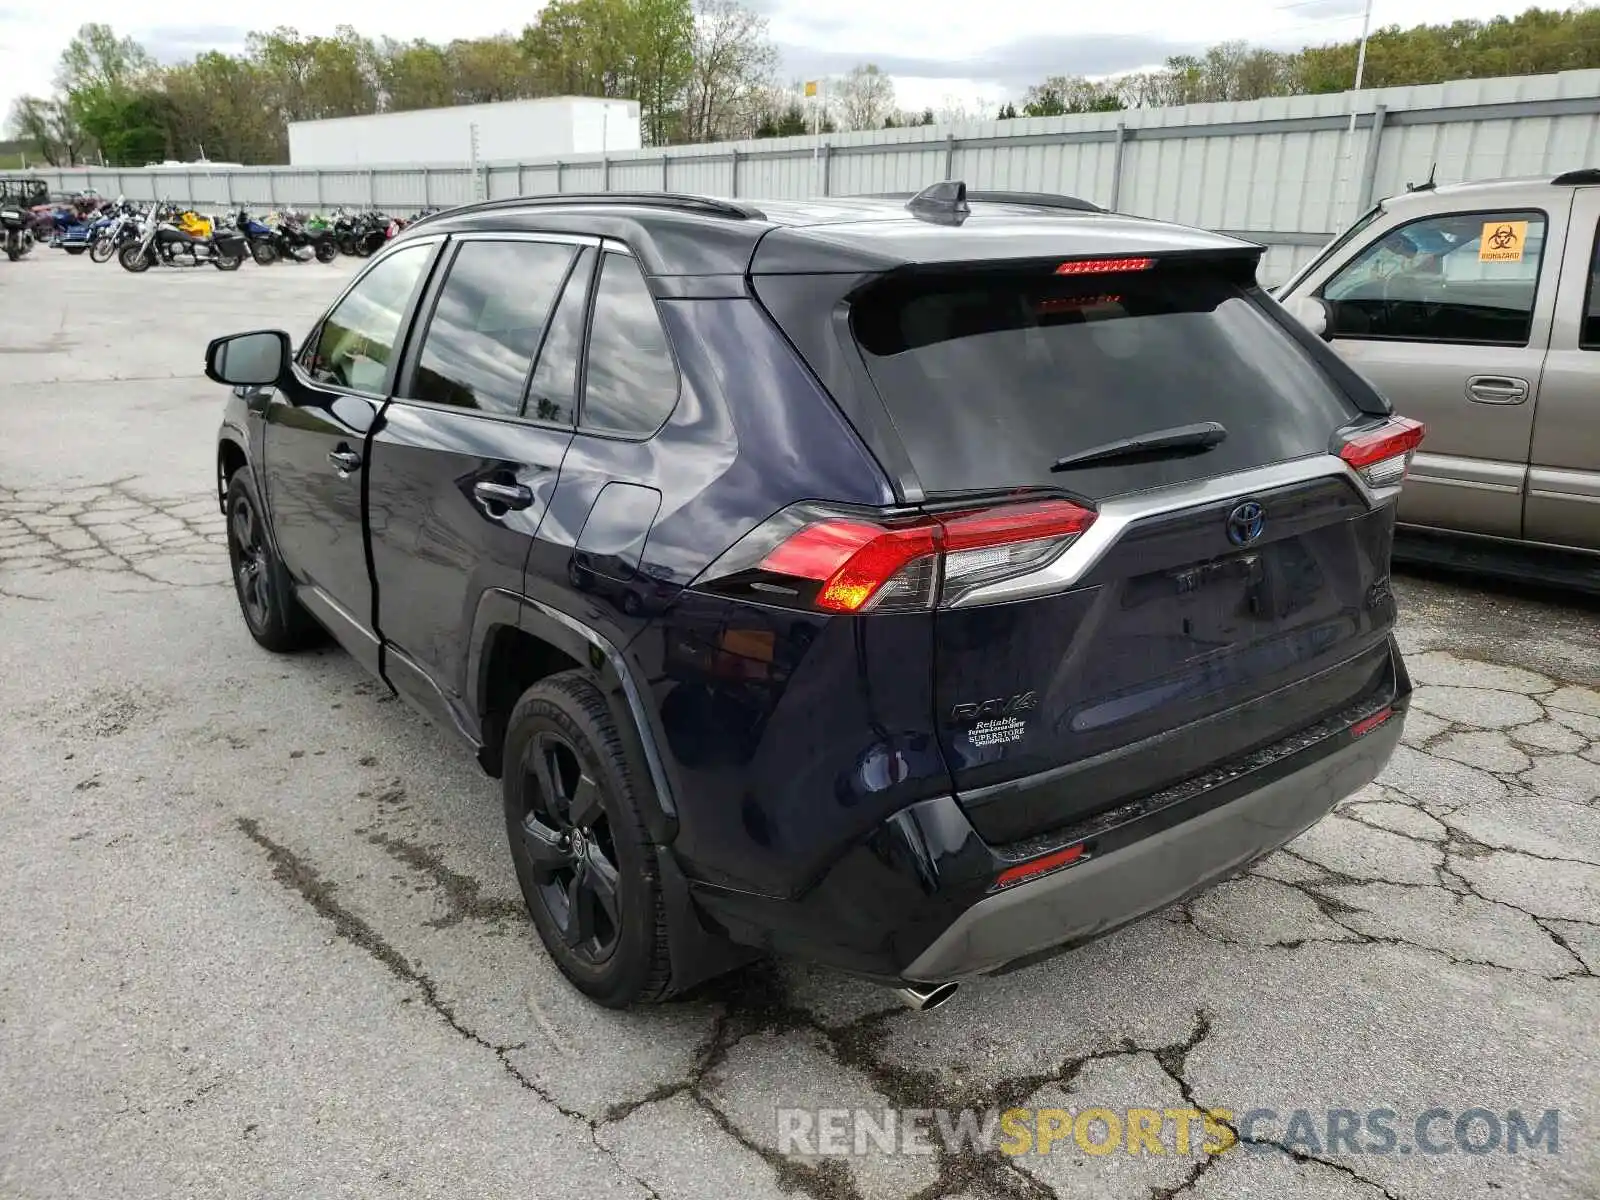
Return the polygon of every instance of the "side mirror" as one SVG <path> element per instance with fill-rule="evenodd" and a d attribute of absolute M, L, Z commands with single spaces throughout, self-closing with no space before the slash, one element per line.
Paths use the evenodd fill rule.
<path fill-rule="evenodd" d="M 231 386 L 262 387 L 274 385 L 287 374 L 290 357 L 290 340 L 288 334 L 278 329 L 237 334 L 210 341 L 206 351 L 205 374 L 213 381 Z"/>
<path fill-rule="evenodd" d="M 1331 339 L 1329 314 L 1326 302 L 1319 298 L 1310 296 L 1301 296 L 1290 301 L 1286 307 L 1291 314 L 1314 334 L 1326 340 Z"/>

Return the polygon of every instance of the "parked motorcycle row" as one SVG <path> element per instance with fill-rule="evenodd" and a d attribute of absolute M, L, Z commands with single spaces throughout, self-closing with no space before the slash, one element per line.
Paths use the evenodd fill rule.
<path fill-rule="evenodd" d="M 237 270 L 247 257 L 262 267 L 281 262 L 332 262 L 342 254 L 369 257 L 415 218 L 393 217 L 383 212 L 336 209 L 329 217 L 284 210 L 254 215 L 244 206 L 220 216 L 206 216 L 166 201 L 143 209 L 121 197 L 108 203 L 93 195 L 80 195 L 58 202 L 26 205 L 20 196 L 0 193 L 0 232 L 8 258 L 14 262 L 41 244 L 102 264 L 115 258 L 124 269 L 137 274 L 153 267 L 189 268 L 207 266 L 226 271 Z"/>

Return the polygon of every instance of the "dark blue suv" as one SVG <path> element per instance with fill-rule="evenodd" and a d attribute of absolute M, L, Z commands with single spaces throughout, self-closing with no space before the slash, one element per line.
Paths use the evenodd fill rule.
<path fill-rule="evenodd" d="M 329 632 L 397 694 L 468 741 L 503 788 L 511 851 L 531 915 L 551 955 L 578 988 L 609 1006 L 662 998 L 766 950 L 799 955 L 902 988 L 915 1005 L 943 999 L 953 983 L 1100 933 L 1215 882 L 1295 836 L 1379 772 L 1399 738 L 1410 685 L 1394 642 L 1389 566 L 1396 497 L 1421 433 L 1260 289 L 1258 245 L 1102 210 L 1067 197 L 971 193 L 954 181 L 905 197 L 747 203 L 663 194 L 531 197 L 456 208 L 415 223 L 367 266 L 297 348 L 277 330 L 218 339 L 207 349 L 207 375 L 234 388 L 219 435 L 218 478 L 240 608 L 257 642 L 287 652 Z"/>

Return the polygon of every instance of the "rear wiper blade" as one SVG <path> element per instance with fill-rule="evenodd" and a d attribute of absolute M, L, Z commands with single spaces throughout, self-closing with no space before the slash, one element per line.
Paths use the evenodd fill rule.
<path fill-rule="evenodd" d="M 1175 454 L 1199 452 L 1215 447 L 1228 437 L 1226 428 L 1217 421 L 1205 421 L 1117 440 L 1068 455 L 1056 460 L 1050 469 L 1053 473 L 1120 459 L 1139 457 L 1167 457 Z"/>

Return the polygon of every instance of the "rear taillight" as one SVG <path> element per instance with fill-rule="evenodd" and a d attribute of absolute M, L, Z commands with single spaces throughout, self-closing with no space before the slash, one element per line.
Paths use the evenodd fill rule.
<path fill-rule="evenodd" d="M 1403 482 L 1415 451 L 1423 439 L 1426 430 L 1422 423 L 1408 418 L 1394 417 L 1383 424 L 1347 436 L 1338 449 L 1339 457 L 1356 470 L 1371 488 L 1380 489 L 1396 487 Z"/>
<path fill-rule="evenodd" d="M 1037 570 L 1061 554 L 1095 520 L 1095 513 L 1067 500 L 1045 499 L 946 513 L 895 517 L 861 514 L 811 505 L 793 506 L 758 527 L 718 559 L 694 585 L 697 589 L 769 603 L 843 613 L 924 610 L 956 602 L 972 588 Z"/>

